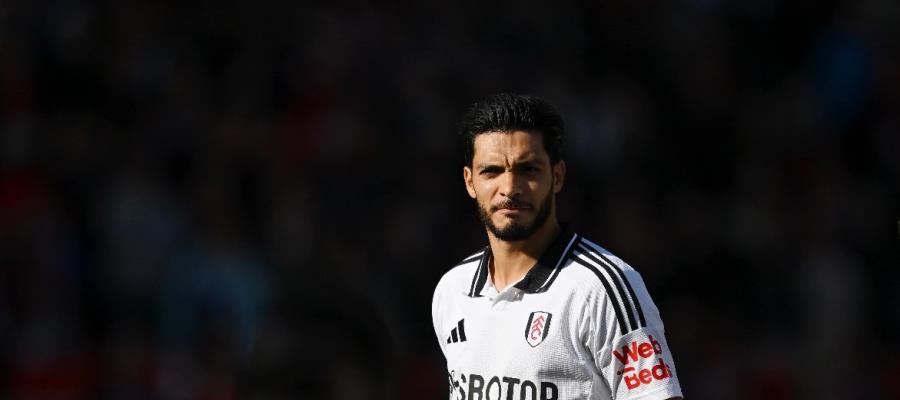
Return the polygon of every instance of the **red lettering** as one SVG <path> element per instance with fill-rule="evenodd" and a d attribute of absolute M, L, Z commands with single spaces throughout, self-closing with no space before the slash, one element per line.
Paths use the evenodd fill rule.
<path fill-rule="evenodd" d="M 613 354 L 624 366 L 630 362 L 628 359 L 635 361 L 639 358 L 648 358 L 655 354 L 663 354 L 661 344 L 650 335 L 649 338 L 649 342 L 642 342 L 632 341 L 629 349 L 629 345 L 622 346 L 622 352 L 613 349 Z M 534 331 L 534 326 L 532 329 L 532 334 Z"/>
<path fill-rule="evenodd" d="M 652 374 L 655 379 L 660 380 L 667 378 L 671 376 L 669 369 L 662 359 L 660 359 L 658 364 L 657 364 L 652 367 Z"/>
<path fill-rule="evenodd" d="M 654 339 L 652 335 L 649 335 L 649 339 L 651 344 L 652 344 L 654 351 L 657 354 L 662 354 L 662 349 L 660 343 Z"/>
<path fill-rule="evenodd" d="M 631 390 L 641 385 L 641 384 L 636 375 L 631 375 L 629 376 L 625 376 L 624 378 L 626 385 L 629 390 Z"/>
<path fill-rule="evenodd" d="M 637 356 L 637 343 L 634 341 L 632 341 L 630 350 L 627 345 L 622 347 L 623 354 L 618 353 L 618 351 L 613 351 L 614 356 L 624 365 L 629 363 L 628 358 L 631 358 L 632 361 L 636 361 L 638 357 Z"/>
<path fill-rule="evenodd" d="M 672 376 L 669 366 L 661 358 L 659 362 L 648 368 L 641 369 L 636 371 L 634 367 L 628 367 L 617 373 L 622 376 L 627 388 L 630 390 L 634 389 L 644 384 L 649 384 L 656 380 L 663 380 Z"/>
<path fill-rule="evenodd" d="M 642 369 L 639 374 L 640 380 L 643 384 L 647 384 L 651 383 L 653 379 L 652 376 L 651 371 L 647 369 Z"/>
<path fill-rule="evenodd" d="M 641 343 L 639 347 L 638 348 L 638 354 L 643 358 L 647 358 L 651 356 L 653 354 L 652 347 L 649 343 Z"/>

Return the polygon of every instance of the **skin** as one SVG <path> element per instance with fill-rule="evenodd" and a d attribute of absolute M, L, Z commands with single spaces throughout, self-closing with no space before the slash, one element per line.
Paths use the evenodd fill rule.
<path fill-rule="evenodd" d="M 562 189 L 566 171 L 565 162 L 559 161 L 553 166 L 544 147 L 542 135 L 523 131 L 491 132 L 478 135 L 474 141 L 473 165 L 464 167 L 463 175 L 467 192 L 489 216 L 492 223 L 501 229 L 512 224 L 531 226 L 544 201 L 552 201 L 549 218 L 528 237 L 518 241 L 505 241 L 495 236 L 490 229 L 486 229 L 493 255 L 490 266 L 491 279 L 499 292 L 523 278 L 549 246 L 560 230 L 555 207 L 555 195 Z"/>

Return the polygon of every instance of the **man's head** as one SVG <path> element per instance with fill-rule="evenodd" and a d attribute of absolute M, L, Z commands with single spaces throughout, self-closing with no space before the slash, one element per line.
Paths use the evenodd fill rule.
<path fill-rule="evenodd" d="M 560 149 L 564 130 L 562 119 L 553 107 L 537 97 L 511 94 L 497 94 L 489 97 L 473 105 L 462 121 L 461 131 L 466 147 L 465 154 L 464 178 L 469 195 L 478 202 L 480 219 L 494 236 L 505 241 L 520 241 L 529 237 L 549 221 L 555 223 L 555 194 L 561 190 L 565 175 L 565 164 L 561 159 Z"/>

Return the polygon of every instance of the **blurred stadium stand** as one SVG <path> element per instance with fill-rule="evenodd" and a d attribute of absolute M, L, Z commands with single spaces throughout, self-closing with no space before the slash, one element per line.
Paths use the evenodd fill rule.
<path fill-rule="evenodd" d="M 369 2 L 3 0 L 0 11 L 0 399 L 446 399 L 446 376 L 429 318 L 432 288 L 444 271 L 486 240 L 464 189 L 455 122 L 470 102 L 497 91 L 532 92 L 556 104 L 568 122 L 566 157 L 571 175 L 559 199 L 561 218 L 639 268 L 662 313 L 684 391 L 689 399 L 900 399 L 900 239 L 900 4 L 893 0 L 767 1 L 742 2 L 718 0 L 563 2 L 402 2 L 379 7 Z"/>

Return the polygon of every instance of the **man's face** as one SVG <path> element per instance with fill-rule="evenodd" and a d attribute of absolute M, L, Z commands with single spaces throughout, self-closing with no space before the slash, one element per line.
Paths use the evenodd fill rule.
<path fill-rule="evenodd" d="M 474 139 L 473 165 L 464 168 L 464 177 L 468 194 L 477 201 L 481 220 L 494 236 L 505 241 L 519 241 L 529 237 L 544 224 L 551 215 L 555 218 L 554 195 L 561 190 L 565 174 L 565 164 L 561 161 L 551 167 L 549 156 L 544 148 L 541 135 L 522 131 L 482 133 Z"/>

